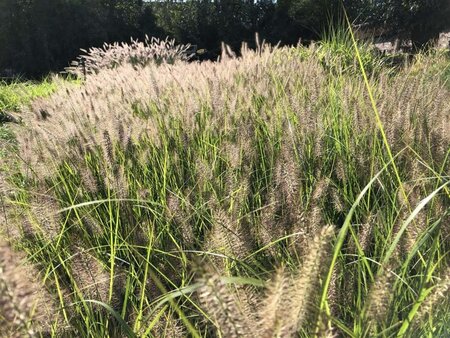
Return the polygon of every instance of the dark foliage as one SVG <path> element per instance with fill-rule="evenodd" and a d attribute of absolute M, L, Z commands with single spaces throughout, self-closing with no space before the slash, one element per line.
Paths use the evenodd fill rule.
<path fill-rule="evenodd" d="M 243 40 L 253 44 L 255 32 L 259 32 L 261 37 L 272 43 L 295 44 L 300 40 L 317 39 L 330 24 L 342 18 L 342 3 L 346 7 L 351 19 L 364 24 L 385 29 L 406 38 L 411 38 L 419 47 L 433 38 L 447 25 L 450 9 L 449 0 L 344 0 L 340 1 L 332 0 L 220 0 L 154 1 L 132 0 L 0 0 L 0 76 L 12 73 L 33 77 L 39 77 L 51 71 L 60 71 L 80 53 L 80 49 L 115 41 L 129 41 L 131 37 L 141 39 L 146 35 L 164 38 L 169 35 L 182 43 L 191 43 L 207 51 L 202 58 L 215 58 L 219 53 L 222 40 L 237 50 Z"/>

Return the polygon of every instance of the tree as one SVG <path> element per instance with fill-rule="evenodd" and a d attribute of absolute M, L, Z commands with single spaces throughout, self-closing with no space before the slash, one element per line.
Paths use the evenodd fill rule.
<path fill-rule="evenodd" d="M 412 39 L 413 43 L 418 47 L 422 47 L 430 40 L 437 37 L 438 33 L 450 25 L 450 2 L 447 0 L 432 0 L 428 1 L 422 0 L 374 0 L 372 1 L 364 1 L 354 13 L 354 17 L 360 22 L 364 22 L 374 26 L 383 27 L 392 34 L 404 39 Z"/>
<path fill-rule="evenodd" d="M 171 36 L 181 43 L 190 43 L 212 51 L 211 57 L 219 53 L 222 40 L 238 51 L 242 41 L 254 42 L 254 33 L 259 32 L 262 37 L 273 43 L 295 44 L 300 39 L 318 39 L 332 25 L 341 22 L 343 4 L 351 20 L 358 23 L 365 23 L 374 27 L 381 27 L 395 35 L 405 39 L 411 38 L 420 47 L 449 25 L 450 1 L 446 0 L 258 0 L 197 0 L 175 1 L 112 0 L 0 0 L 0 69 L 11 68 L 28 76 L 39 76 L 51 71 L 60 71 L 79 54 L 79 49 L 102 45 L 104 42 L 127 41 L 132 37 L 143 38 L 145 34 L 160 37 Z"/>

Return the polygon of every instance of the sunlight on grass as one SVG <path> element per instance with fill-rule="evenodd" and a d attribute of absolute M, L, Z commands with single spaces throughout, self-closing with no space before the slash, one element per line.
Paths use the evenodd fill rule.
<path fill-rule="evenodd" d="M 14 308 L 24 320 L 4 324 L 10 333 L 32 331 L 45 336 L 144 337 L 307 337 L 444 336 L 448 328 L 450 305 L 445 302 L 449 289 L 450 139 L 448 132 L 450 105 L 442 54 L 419 55 L 414 62 L 394 68 L 345 29 L 332 31 L 323 41 L 309 47 L 274 47 L 258 42 L 256 51 L 244 45 L 239 59 L 226 50 L 219 62 L 190 63 L 179 60 L 171 64 L 145 63 L 144 67 L 126 64 L 100 70 L 74 85 L 66 80 L 40 84 L 14 84 L 0 88 L 0 102 L 5 110 L 18 110 L 24 123 L 0 128 L 0 140 L 6 142 L 15 136 L 18 145 L 2 152 L 10 161 L 0 173 L 0 230 L 11 246 L 5 248 L 9 255 L 23 254 L 35 270 L 36 279 L 22 278 L 41 292 L 18 304 L 15 297 L 19 292 L 0 268 L 0 280 L 11 297 L 0 300 L 0 310 Z"/>

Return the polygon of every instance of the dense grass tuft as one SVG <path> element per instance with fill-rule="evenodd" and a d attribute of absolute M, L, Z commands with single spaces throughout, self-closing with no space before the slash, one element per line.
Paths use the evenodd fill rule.
<path fill-rule="evenodd" d="M 363 45 L 360 64 L 367 72 L 367 84 L 362 77 L 350 37 L 335 36 L 309 48 L 274 48 L 262 44 L 254 51 L 244 47 L 238 59 L 228 49 L 219 62 L 152 64 L 138 70 L 128 64 L 89 75 L 79 87 L 60 82 L 55 94 L 32 101 L 30 110 L 22 112 L 24 126 L 15 126 L 19 150 L 10 154 L 13 164 L 0 175 L 2 231 L 18 251 L 23 251 L 40 275 L 42 295 L 58 314 L 41 322 L 29 311 L 15 328 L 19 333 L 31 326 L 36 332 L 57 336 L 221 337 L 444 336 L 449 333 L 449 305 L 450 157 L 450 103 L 441 65 L 446 63 L 446 55 L 431 55 L 394 70 Z M 7 306 L 0 302 L 0 315 Z M 36 302 L 34 294 L 27 301 Z"/>

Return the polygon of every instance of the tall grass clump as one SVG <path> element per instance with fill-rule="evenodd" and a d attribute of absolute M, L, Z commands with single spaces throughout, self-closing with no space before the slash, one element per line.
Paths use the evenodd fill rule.
<path fill-rule="evenodd" d="M 164 62 L 172 64 L 177 61 L 186 61 L 192 56 L 187 53 L 191 45 L 176 45 L 174 40 L 167 38 L 163 40 L 153 37 L 146 36 L 143 42 L 132 39 L 130 43 L 106 43 L 101 47 L 92 47 L 87 50 L 81 49 L 85 53 L 79 57 L 77 61 L 73 61 L 70 67 L 65 68 L 69 74 L 78 75 L 85 73 L 96 73 L 103 69 L 113 69 L 124 64 L 129 64 L 135 67 L 144 67 L 151 62 L 159 64 Z"/>
<path fill-rule="evenodd" d="M 226 50 L 218 63 L 149 63 L 139 69 L 127 63 L 93 72 L 80 87 L 62 85 L 51 97 L 35 100 L 29 110 L 23 111 L 24 126 L 15 127 L 20 150 L 15 154 L 19 168 L 0 175 L 5 211 L 1 211 L 3 234 L 40 274 L 42 292 L 52 301 L 55 316 L 40 324 L 28 313 L 21 320 L 37 334 L 54 336 L 135 337 L 306 337 L 445 336 L 448 332 L 449 312 L 449 239 L 450 103 L 444 81 L 429 76 L 431 64 L 409 65 L 395 71 L 377 64 L 363 77 L 358 63 L 331 62 L 333 40 L 309 47 L 273 47 L 259 43 L 254 51 L 244 45 L 239 59 Z M 31 303 L 37 298 L 31 294 L 24 299 Z"/>
<path fill-rule="evenodd" d="M 355 73 L 358 66 L 358 60 L 355 56 L 355 51 L 353 47 L 353 42 L 351 36 L 352 32 L 351 28 L 345 28 L 338 26 L 330 25 L 323 35 L 322 38 L 318 43 L 318 47 L 316 53 L 318 59 L 322 66 L 329 71 L 338 74 L 345 72 Z M 370 40 L 358 41 L 358 49 L 361 61 L 365 69 L 371 74 L 376 75 L 382 71 L 388 74 L 388 70 L 395 71 L 390 62 L 388 57 L 381 57 Z"/>

